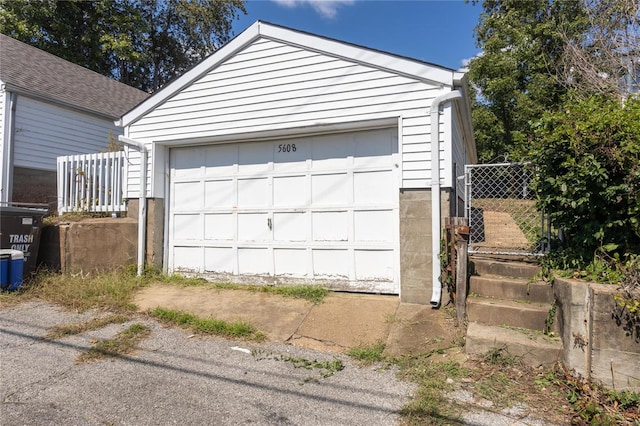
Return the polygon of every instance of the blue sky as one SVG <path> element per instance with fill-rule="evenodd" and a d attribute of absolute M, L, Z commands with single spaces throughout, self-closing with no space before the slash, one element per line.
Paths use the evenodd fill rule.
<path fill-rule="evenodd" d="M 376 0 L 248 0 L 246 4 L 247 14 L 235 22 L 233 28 L 236 36 L 258 19 L 328 37 L 417 59 L 455 69 L 461 68 L 464 61 L 479 53 L 479 49 L 475 47 L 473 32 L 482 9 L 480 5 L 473 5 L 460 0 L 424 0 L 402 1 Z"/>

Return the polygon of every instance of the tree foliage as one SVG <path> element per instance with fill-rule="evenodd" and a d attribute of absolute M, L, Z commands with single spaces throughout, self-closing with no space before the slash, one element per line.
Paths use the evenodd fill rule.
<path fill-rule="evenodd" d="M 91 1 L 21 0 L 3 1 L 0 10 L 0 32 L 97 72 L 146 91 L 154 91 L 175 76 L 179 75 L 211 53 L 230 39 L 232 22 L 241 12 L 246 13 L 243 0 L 95 0 Z"/>
<path fill-rule="evenodd" d="M 484 10 L 475 31 L 478 46 L 483 53 L 471 61 L 469 67 L 469 80 L 480 95 L 473 106 L 473 117 L 480 162 L 487 162 L 505 153 L 509 154 L 510 159 L 519 160 L 526 155 L 527 147 L 533 136 L 533 122 L 545 111 L 556 109 L 561 102 L 567 88 L 556 78 L 556 66 L 563 55 L 566 37 L 581 33 L 584 27 L 583 10 L 579 2 L 554 0 L 483 0 L 482 5 Z M 558 29 L 563 28 L 562 36 Z"/>
<path fill-rule="evenodd" d="M 579 37 L 573 37 L 560 31 L 565 41 L 565 48 L 562 60 L 562 79 L 578 95 L 587 97 L 594 93 L 610 94 L 624 100 L 630 93 L 637 92 L 640 82 L 640 4 L 635 0 L 583 0 L 587 30 Z"/>
<path fill-rule="evenodd" d="M 534 186 L 539 195 L 539 207 L 550 213 L 553 225 L 566 232 L 569 247 L 585 254 L 584 258 L 592 257 L 596 248 L 602 247 L 611 252 L 640 253 L 640 99 L 632 98 L 623 104 L 613 96 L 595 95 L 588 98 L 573 100 L 561 111 L 544 114 L 532 146 L 531 155 L 540 170 Z"/>

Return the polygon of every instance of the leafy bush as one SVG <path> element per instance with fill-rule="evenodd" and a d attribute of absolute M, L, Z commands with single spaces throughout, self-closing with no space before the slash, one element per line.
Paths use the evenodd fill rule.
<path fill-rule="evenodd" d="M 538 207 L 550 213 L 552 226 L 565 232 L 567 246 L 575 257 L 590 263 L 597 248 L 601 248 L 610 253 L 637 253 L 640 248 L 640 99 L 635 98 L 629 99 L 623 104 L 615 99 L 596 96 L 590 98 L 567 102 L 563 111 L 544 114 L 537 130 L 537 138 L 532 144 L 531 158 L 540 170 L 533 183 L 538 195 Z"/>

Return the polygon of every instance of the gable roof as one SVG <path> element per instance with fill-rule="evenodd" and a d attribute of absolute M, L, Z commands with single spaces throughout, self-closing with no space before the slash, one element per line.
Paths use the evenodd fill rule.
<path fill-rule="evenodd" d="M 204 60 L 154 94 L 122 117 L 116 124 L 123 126 L 128 126 L 139 119 L 246 47 L 258 39 L 266 39 L 284 43 L 338 58 L 402 75 L 436 85 L 454 87 L 455 71 L 448 68 L 417 60 L 369 48 L 276 25 L 261 20 L 256 22 Z"/>
<path fill-rule="evenodd" d="M 0 33 L 0 81 L 5 84 L 8 90 L 99 115 L 113 120 L 118 118 L 147 98 L 150 94 L 114 80 L 5 35 Z"/>

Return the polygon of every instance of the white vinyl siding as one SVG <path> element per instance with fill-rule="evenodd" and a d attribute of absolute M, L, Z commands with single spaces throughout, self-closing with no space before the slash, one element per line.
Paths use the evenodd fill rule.
<path fill-rule="evenodd" d="M 10 95 L 7 91 L 0 90 L 0 154 L 2 153 L 3 145 L 2 141 L 4 141 L 5 135 L 5 129 L 7 125 L 6 121 L 7 117 L 5 114 L 5 104 L 9 102 L 7 99 Z M 0 81 L 0 87 L 2 87 L 2 81 Z"/>
<path fill-rule="evenodd" d="M 456 170 L 452 170 L 452 178 L 457 180 L 451 186 L 455 185 L 458 197 L 464 197 L 464 180 L 458 180 L 457 177 L 464 175 L 464 167 L 467 163 L 466 145 L 461 131 L 460 124 L 458 119 L 453 119 L 452 122 L 452 147 L 453 161 L 452 166 L 456 164 Z"/>
<path fill-rule="evenodd" d="M 432 99 L 450 89 L 357 63 L 274 41 L 259 39 L 206 74 L 131 125 L 129 136 L 136 140 L 170 144 L 174 141 L 197 140 L 204 143 L 209 138 L 219 138 L 244 133 L 257 134 L 270 131 L 291 129 L 292 133 L 309 127 L 401 116 L 402 188 L 424 188 L 430 185 L 430 159 L 429 110 Z M 162 181 L 155 179 L 151 196 L 163 197 Z M 137 192 L 137 181 L 132 178 L 129 182 L 129 197 Z M 451 174 L 442 154 L 441 177 Z M 444 132 L 442 128 L 440 150 L 444 152 Z"/>
<path fill-rule="evenodd" d="M 15 147 L 14 166 L 56 171 L 56 157 L 67 155 L 103 152 L 107 150 L 109 132 L 112 131 L 115 138 L 122 133 L 122 129 L 115 126 L 111 120 L 76 111 L 36 100 L 23 96 L 19 96 L 17 102 L 15 128 Z"/>

